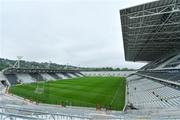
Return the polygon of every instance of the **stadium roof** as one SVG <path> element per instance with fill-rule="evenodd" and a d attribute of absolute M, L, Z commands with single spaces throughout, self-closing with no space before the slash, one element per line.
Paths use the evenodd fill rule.
<path fill-rule="evenodd" d="M 125 9 L 121 10 L 120 11 L 121 18 L 122 30 L 124 45 L 125 55 L 125 59 L 129 61 L 152 61 L 158 58 L 167 53 L 174 51 L 179 51 L 180 49 L 180 0 L 159 0 L 161 1 L 156 1 Z"/>

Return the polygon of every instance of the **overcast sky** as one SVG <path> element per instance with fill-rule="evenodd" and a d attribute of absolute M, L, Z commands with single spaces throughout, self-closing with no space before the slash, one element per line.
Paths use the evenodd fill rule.
<path fill-rule="evenodd" d="M 46 62 L 50 61 L 61 64 L 67 64 L 94 67 L 101 67 L 105 66 L 114 67 L 120 67 L 139 68 L 146 63 L 125 62 L 120 20 L 119 9 L 121 9 L 148 2 L 153 0 L 0 0 L 0 57 L 11 59 L 16 59 L 16 56 L 23 56 L 24 61 L 25 60 L 42 62 Z"/>

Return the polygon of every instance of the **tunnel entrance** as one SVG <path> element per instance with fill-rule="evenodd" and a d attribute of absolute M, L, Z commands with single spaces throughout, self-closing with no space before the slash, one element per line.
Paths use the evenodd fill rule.
<path fill-rule="evenodd" d="M 2 85 L 7 86 L 8 86 L 7 81 L 6 80 L 2 80 L 0 81 Z"/>

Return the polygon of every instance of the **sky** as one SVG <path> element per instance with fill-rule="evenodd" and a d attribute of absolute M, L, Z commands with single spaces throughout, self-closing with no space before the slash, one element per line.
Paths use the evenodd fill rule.
<path fill-rule="evenodd" d="M 1 0 L 0 3 L 0 57 L 3 58 L 13 59 L 17 59 L 17 56 L 23 56 L 23 60 L 42 62 L 47 62 L 52 61 L 53 63 L 73 65 L 84 67 L 118 67 L 139 68 L 146 64 L 141 62 L 126 62 L 124 56 L 124 50 L 119 11 L 121 9 L 148 2 L 153 0 Z"/>

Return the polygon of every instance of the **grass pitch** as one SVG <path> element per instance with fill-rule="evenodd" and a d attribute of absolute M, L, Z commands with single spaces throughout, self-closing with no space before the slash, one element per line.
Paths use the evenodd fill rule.
<path fill-rule="evenodd" d="M 97 105 L 97 104 L 103 106 L 101 107 L 106 108 L 110 106 L 114 110 L 122 110 L 124 106 L 125 102 L 125 78 L 115 77 L 85 77 L 81 78 L 75 78 L 67 80 L 62 80 L 52 81 L 41 83 L 35 83 L 12 86 L 9 90 L 9 92 L 30 100 L 37 101 L 42 103 L 55 104 L 63 104 L 75 106 L 94 107 L 98 106 Z M 37 93 L 37 87 L 41 89 L 44 88 L 44 91 L 41 93 Z"/>

